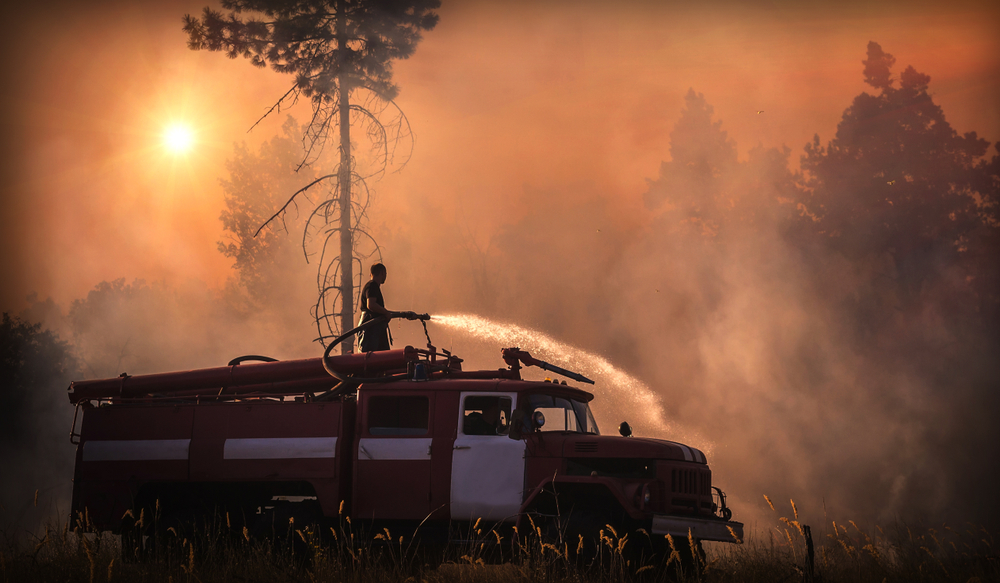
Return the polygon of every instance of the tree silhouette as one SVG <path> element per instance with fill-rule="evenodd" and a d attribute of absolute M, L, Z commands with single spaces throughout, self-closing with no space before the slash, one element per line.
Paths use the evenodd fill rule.
<path fill-rule="evenodd" d="M 3 476 L 0 480 L 0 499 L 3 505 L 0 514 L 0 529 L 7 537 L 19 532 L 36 532 L 43 520 L 57 509 L 52 506 L 54 501 L 70 494 L 68 490 L 67 469 L 72 466 L 75 449 L 67 444 L 66 433 L 73 417 L 73 409 L 65 404 L 66 386 L 81 373 L 71 346 L 50 330 L 28 320 L 5 312 L 0 323 L 0 398 L 4 404 L 0 412 L 0 465 L 3 469 Z M 40 506 L 37 510 L 49 509 L 46 513 L 24 512 L 29 505 Z"/>
<path fill-rule="evenodd" d="M 134 373 L 137 369 L 150 370 L 149 360 L 156 357 L 158 351 L 147 346 L 163 337 L 163 325 L 159 327 L 158 334 L 150 334 L 146 320 L 151 314 L 163 314 L 167 312 L 164 297 L 170 293 L 161 286 L 155 289 L 142 280 L 135 280 L 128 284 L 123 277 L 110 282 L 102 281 L 89 291 L 86 297 L 72 301 L 67 317 L 81 364 L 87 375 L 93 378 L 113 377 L 126 370 Z"/>
<path fill-rule="evenodd" d="M 230 177 L 221 181 L 225 196 L 225 207 L 220 216 L 227 240 L 218 242 L 218 248 L 225 256 L 233 259 L 238 281 L 246 290 L 251 300 L 259 304 L 272 298 L 277 288 L 287 285 L 286 271 L 280 268 L 290 257 L 293 250 L 287 237 L 290 226 L 284 215 L 280 218 L 282 228 L 266 230 L 255 236 L 260 227 L 284 201 L 284 194 L 294 191 L 303 178 L 310 181 L 316 177 L 310 168 L 303 168 L 296 174 L 301 158 L 300 138 L 302 130 L 293 118 L 289 117 L 284 124 L 282 134 L 267 141 L 255 153 L 244 143 L 235 145 L 234 156 L 225 162 Z"/>
<path fill-rule="evenodd" d="M 689 222 L 705 233 L 714 235 L 719 230 L 719 207 L 727 197 L 725 193 L 727 176 L 737 165 L 736 143 L 721 129 L 722 121 L 712 121 L 714 108 L 705 101 L 704 95 L 689 89 L 681 115 L 670 135 L 670 149 L 671 161 L 661 163 L 658 180 L 649 182 L 649 189 L 643 197 L 648 208 L 656 208 L 665 204 L 678 220 Z"/>
<path fill-rule="evenodd" d="M 996 261 L 998 184 L 996 159 L 984 160 L 990 143 L 971 132 L 960 136 L 947 122 L 943 112 L 928 93 L 929 77 L 908 66 L 899 76 L 898 87 L 891 73 L 895 59 L 874 42 L 869 42 L 864 71 L 865 81 L 880 92 L 876 95 L 861 93 L 844 113 L 835 137 L 823 148 L 817 135 L 802 157 L 805 217 L 798 227 L 816 237 L 852 261 L 889 256 L 894 273 L 884 274 L 896 280 L 904 302 L 915 299 L 927 282 L 943 276 L 943 266 L 964 265 L 970 277 L 984 258 Z M 984 284 L 982 275 L 973 285 Z"/>
<path fill-rule="evenodd" d="M 3 312 L 0 328 L 0 394 L 5 404 L 0 415 L 0 435 L 6 443 L 15 443 L 36 428 L 27 426 L 36 414 L 32 409 L 53 395 L 78 373 L 77 361 L 71 352 L 69 345 L 49 330 L 42 330 L 40 324 L 32 324 Z"/>
<path fill-rule="evenodd" d="M 755 228 L 773 225 L 779 213 L 788 211 L 781 204 L 796 198 L 794 177 L 788 169 L 789 148 L 765 148 L 759 145 L 750 149 L 747 162 L 739 162 L 737 155 L 737 145 L 722 128 L 722 120 L 712 121 L 714 109 L 701 94 L 689 88 L 681 115 L 670 135 L 670 161 L 662 162 L 657 180 L 647 180 L 649 190 L 643 195 L 647 208 L 661 211 L 660 221 L 669 229 L 683 228 L 712 239 L 719 237 L 742 236 L 742 227 Z"/>
<path fill-rule="evenodd" d="M 335 130 L 339 135 L 339 160 L 333 172 L 322 175 L 294 193 L 264 226 L 280 216 L 300 195 L 329 180 L 333 185 L 328 196 L 316 204 L 306 222 L 304 238 L 316 240 L 318 298 L 314 310 L 320 340 L 352 327 L 355 283 L 353 263 L 363 259 L 356 255 L 356 236 L 372 238 L 362 229 L 370 193 L 367 181 L 382 174 L 394 162 L 395 150 L 402 140 L 413 146 L 408 122 L 394 101 L 399 89 L 392 81 L 392 61 L 411 56 L 424 31 L 435 27 L 440 0 L 305 0 L 293 3 L 280 0 L 223 0 L 223 7 L 230 11 L 227 17 L 206 7 L 200 19 L 186 14 L 184 30 L 189 34 L 189 47 L 195 50 L 225 51 L 230 58 L 245 57 L 257 66 L 295 75 L 294 84 L 265 115 L 302 96 L 311 100 L 313 112 L 304 140 L 305 152 L 300 167 L 316 163 Z M 373 170 L 365 174 L 358 172 L 352 153 L 351 125 L 355 122 L 371 144 Z M 353 340 L 342 343 L 342 352 L 353 352 Z M 335 251 L 328 249 L 337 234 L 340 248 Z M 352 197 L 352 187 L 357 187 L 364 197 Z"/>

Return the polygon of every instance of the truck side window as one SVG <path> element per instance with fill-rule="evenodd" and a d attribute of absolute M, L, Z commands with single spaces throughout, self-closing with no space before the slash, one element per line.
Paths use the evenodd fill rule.
<path fill-rule="evenodd" d="M 565 431 L 598 434 L 597 427 L 586 403 L 569 400 L 565 398 L 541 394 L 534 394 L 529 397 L 530 408 L 529 415 L 537 411 L 542 413 L 546 419 L 541 431 Z"/>
<path fill-rule="evenodd" d="M 368 430 L 371 435 L 404 436 L 425 435 L 428 429 L 429 409 L 429 401 L 427 397 L 417 396 L 372 396 L 368 402 Z"/>
<path fill-rule="evenodd" d="M 489 396 L 469 396 L 464 399 L 463 412 L 463 435 L 505 435 L 509 430 L 509 422 L 512 402 L 509 397 Z"/>

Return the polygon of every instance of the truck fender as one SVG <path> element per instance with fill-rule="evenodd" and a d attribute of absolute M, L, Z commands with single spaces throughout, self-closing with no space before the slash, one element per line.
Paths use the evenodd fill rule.
<path fill-rule="evenodd" d="M 525 515 L 527 510 L 541 491 L 543 490 L 545 486 L 555 481 L 555 474 L 553 477 L 544 479 L 534 488 L 519 508 L 517 516 L 516 527 L 520 531 L 522 520 Z"/>
<path fill-rule="evenodd" d="M 543 480 L 533 489 L 519 509 L 517 517 L 516 526 L 520 531 L 522 521 L 528 510 L 541 492 L 549 485 L 562 484 L 580 484 L 597 485 L 603 487 L 618 503 L 625 512 L 631 515 L 629 502 L 624 499 L 621 492 L 614 488 L 609 487 L 608 481 L 600 479 L 581 479 L 573 477 L 568 479 L 564 477 L 554 475 Z"/>

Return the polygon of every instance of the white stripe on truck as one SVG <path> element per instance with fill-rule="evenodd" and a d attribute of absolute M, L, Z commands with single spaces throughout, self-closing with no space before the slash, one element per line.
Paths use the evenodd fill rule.
<path fill-rule="evenodd" d="M 287 437 L 283 438 L 248 438 L 226 439 L 224 447 L 224 459 L 290 459 L 313 458 L 334 458 L 336 449 L 337 437 Z"/>
<path fill-rule="evenodd" d="M 166 440 L 88 440 L 83 443 L 82 461 L 104 461 L 187 460 L 189 456 L 190 439 L 168 439 Z"/>
<path fill-rule="evenodd" d="M 431 460 L 431 451 L 432 438 L 380 438 L 361 438 L 359 442 L 358 455 L 359 460 Z"/>
<path fill-rule="evenodd" d="M 686 461 L 695 461 L 694 457 L 691 450 L 688 446 L 681 444 L 675 443 L 675 445 L 679 446 L 683 453 L 684 457 Z"/>

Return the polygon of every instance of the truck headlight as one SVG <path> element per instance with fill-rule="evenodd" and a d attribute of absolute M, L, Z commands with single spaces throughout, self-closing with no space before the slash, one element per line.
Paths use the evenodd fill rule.
<path fill-rule="evenodd" d="M 649 484 L 643 486 L 641 497 L 642 503 L 643 508 L 647 508 L 651 500 L 651 492 Z"/>

